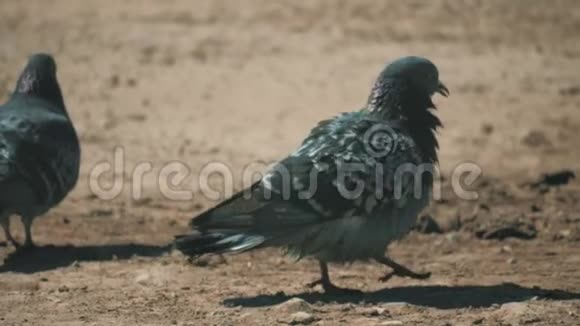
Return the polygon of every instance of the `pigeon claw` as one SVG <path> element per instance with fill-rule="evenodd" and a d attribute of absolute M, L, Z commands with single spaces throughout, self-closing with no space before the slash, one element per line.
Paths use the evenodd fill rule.
<path fill-rule="evenodd" d="M 387 257 L 377 257 L 377 261 L 391 268 L 393 270 L 381 278 L 380 280 L 384 282 L 388 280 L 394 276 L 404 277 L 409 278 L 423 280 L 428 278 L 431 276 L 431 272 L 415 272 L 408 268 L 398 263 Z"/>
<path fill-rule="evenodd" d="M 431 274 L 431 272 L 422 272 L 422 273 L 410 271 L 411 270 L 399 270 L 397 271 L 393 271 L 386 274 L 383 277 L 379 278 L 380 283 L 381 282 L 386 282 L 390 280 L 393 276 L 397 276 L 407 278 L 415 279 L 420 280 L 424 280 L 430 278 Z"/>
<path fill-rule="evenodd" d="M 14 247 L 14 248 L 18 249 L 22 247 L 22 245 L 20 243 L 13 239 L 8 240 L 10 241 L 10 242 Z"/>
<path fill-rule="evenodd" d="M 395 273 L 393 272 L 389 272 L 391 273 L 388 273 L 378 279 L 379 282 L 384 282 L 382 283 L 389 281 L 394 275 L 395 277 Z"/>
<path fill-rule="evenodd" d="M 336 296 L 359 296 L 363 294 L 363 292 L 355 289 L 343 288 L 336 286 L 330 282 L 326 282 L 321 279 L 312 282 L 307 284 L 306 287 L 310 288 L 314 288 L 318 285 L 321 285 L 323 289 L 325 294 Z"/>
<path fill-rule="evenodd" d="M 315 281 L 314 281 L 306 284 L 306 287 L 311 289 L 312 288 L 316 287 L 318 285 L 322 285 L 322 280 L 320 279 Z"/>

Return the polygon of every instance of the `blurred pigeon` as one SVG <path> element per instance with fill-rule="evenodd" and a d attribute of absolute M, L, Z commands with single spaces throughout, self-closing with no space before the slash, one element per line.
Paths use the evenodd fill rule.
<path fill-rule="evenodd" d="M 56 76 L 56 65 L 53 58 L 46 54 L 35 54 L 30 59 L 17 83 L 15 91 L 7 102 L 0 107 L 0 222 L 4 230 L 6 239 L 18 247 L 19 245 L 11 235 L 9 227 L 11 214 L 20 215 L 25 228 L 26 237 L 24 247 L 32 247 L 31 226 L 34 218 L 45 213 L 63 200 L 76 183 L 78 178 L 80 157 L 80 148 L 76 132 L 68 115 Z"/>
<path fill-rule="evenodd" d="M 560 186 L 565 185 L 572 181 L 576 176 L 574 172 L 571 170 L 563 170 L 551 173 L 547 173 L 543 174 L 541 178 L 537 181 L 530 184 L 532 188 L 537 188 L 553 186 Z"/>
<path fill-rule="evenodd" d="M 355 290 L 338 288 L 330 282 L 327 263 L 373 259 L 391 268 L 392 272 L 381 279 L 386 280 L 394 275 L 419 279 L 429 278 L 430 273 L 416 273 L 385 256 L 386 248 L 390 242 L 401 238 L 412 229 L 420 212 L 428 205 L 432 191 L 433 169 L 437 163 L 437 143 L 435 132 L 441 125 L 440 121 L 432 112 L 435 108 L 430 96 L 437 92 L 448 97 L 449 91 L 439 80 L 437 67 L 427 59 L 418 57 L 404 57 L 393 62 L 384 69 L 375 83 L 366 106 L 359 111 L 342 114 L 332 119 L 320 122 L 311 132 L 296 151 L 269 170 L 259 182 L 192 220 L 193 234 L 176 237 L 176 247 L 186 255 L 195 256 L 210 253 L 236 253 L 264 247 L 281 247 L 298 259 L 308 256 L 318 259 L 321 271 L 321 279 L 309 285 L 320 284 L 326 292 L 350 292 Z"/>

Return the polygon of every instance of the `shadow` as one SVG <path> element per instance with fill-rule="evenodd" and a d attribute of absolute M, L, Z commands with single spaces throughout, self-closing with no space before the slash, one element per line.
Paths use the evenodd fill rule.
<path fill-rule="evenodd" d="M 151 257 L 155 257 L 160 256 L 172 249 L 172 245 L 161 246 L 130 244 L 122 245 L 83 246 L 77 247 L 72 245 L 64 246 L 45 246 L 22 250 L 18 250 L 8 255 L 0 269 L 0 273 L 7 272 L 13 272 L 29 274 L 69 266 L 76 262 L 99 261 L 109 261 L 119 259 L 128 259 L 134 256 Z"/>
<path fill-rule="evenodd" d="M 300 298 L 310 303 L 368 303 L 372 304 L 401 302 L 416 305 L 444 309 L 452 309 L 473 307 L 478 308 L 489 307 L 495 304 L 499 304 L 529 300 L 535 297 L 547 300 L 569 300 L 580 299 L 580 293 L 575 293 L 559 290 L 548 290 L 535 287 L 531 288 L 522 287 L 516 284 L 505 283 L 500 285 L 484 286 L 417 286 L 389 288 L 357 295 L 334 296 L 321 293 L 307 292 L 294 295 L 289 295 L 282 293 L 243 298 L 233 298 L 224 300 L 223 304 L 227 306 L 260 307 L 277 305 L 295 297 Z"/>

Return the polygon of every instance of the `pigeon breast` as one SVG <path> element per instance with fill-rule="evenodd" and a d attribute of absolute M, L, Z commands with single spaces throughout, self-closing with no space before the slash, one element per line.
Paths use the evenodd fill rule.
<path fill-rule="evenodd" d="M 79 169 L 80 149 L 75 130 L 66 116 L 50 109 L 51 104 L 40 99 L 19 97 L 14 99 L 5 105 L 0 112 L 0 190 L 2 194 L 3 207 L 17 206 L 11 208 L 17 211 L 24 209 L 33 215 L 41 214 L 64 199 L 67 194 L 75 185 L 78 178 Z M 14 187 L 18 192 L 10 191 L 6 186 Z M 25 202 L 30 207 L 19 207 Z"/>

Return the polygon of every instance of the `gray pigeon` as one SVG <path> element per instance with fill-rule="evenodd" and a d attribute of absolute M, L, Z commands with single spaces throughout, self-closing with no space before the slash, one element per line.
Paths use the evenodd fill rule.
<path fill-rule="evenodd" d="M 397 263 L 385 255 L 386 247 L 393 241 L 401 238 L 409 232 L 416 222 L 418 214 L 429 204 L 433 183 L 433 168 L 438 163 L 436 129 L 441 126 L 440 120 L 433 114 L 434 105 L 430 97 L 437 92 L 448 97 L 449 91 L 439 80 L 437 67 L 427 59 L 413 56 L 397 59 L 384 69 L 375 83 L 366 106 L 359 111 L 342 114 L 332 119 L 320 122 L 311 132 L 296 151 L 269 170 L 260 181 L 192 220 L 193 233 L 176 237 L 176 247 L 185 254 L 194 257 L 209 253 L 237 253 L 264 247 L 283 247 L 292 257 L 301 258 L 307 256 L 318 259 L 321 271 L 321 279 L 309 285 L 321 284 L 325 292 L 359 292 L 337 287 L 331 283 L 328 273 L 328 262 L 344 263 L 359 260 L 374 260 L 393 269 L 381 280 L 386 280 L 394 275 L 419 279 L 429 278 L 430 273 L 417 273 Z"/>
<path fill-rule="evenodd" d="M 80 159 L 80 147 L 76 132 L 67 113 L 56 75 L 56 65 L 53 58 L 46 54 L 35 54 L 30 59 L 19 79 L 14 92 L 8 101 L 0 107 L 0 222 L 4 230 L 6 239 L 19 248 L 19 245 L 11 235 L 9 226 L 11 214 L 20 214 L 25 230 L 26 236 L 24 247 L 32 247 L 31 226 L 34 218 L 43 214 L 62 201 L 75 185 L 78 179 Z"/>

